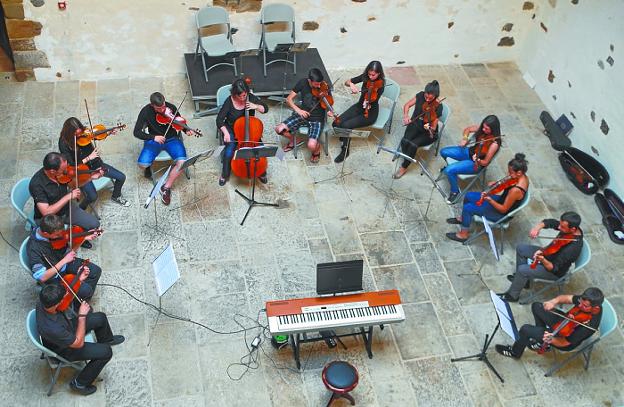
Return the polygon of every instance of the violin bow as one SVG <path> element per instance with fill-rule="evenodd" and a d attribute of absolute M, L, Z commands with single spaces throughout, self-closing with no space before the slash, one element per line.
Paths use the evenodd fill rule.
<path fill-rule="evenodd" d="M 83 300 L 79 298 L 77 294 L 71 287 L 69 283 L 65 280 L 63 276 L 61 276 L 60 272 L 56 266 L 46 257 L 48 256 L 43 255 L 44 260 L 48 263 L 50 267 L 54 269 L 56 274 L 60 279 L 66 287 L 72 294 L 75 298 L 77 300 L 82 303 L 84 301 Z M 81 269 L 85 268 L 81 265 Z"/>
<path fill-rule="evenodd" d="M 483 144 L 485 142 L 492 140 L 499 139 L 503 137 L 505 137 L 505 135 L 498 135 L 500 136 L 495 136 L 486 140 L 474 141 L 466 144 L 465 147 L 468 147 L 479 144 Z"/>
<path fill-rule="evenodd" d="M 322 98 L 323 100 L 324 98 L 323 96 L 321 99 L 320 97 L 310 110 L 310 111 L 314 110 L 320 103 Z M 331 82 L 331 87 L 329 88 L 330 92 L 332 88 L 333 89 L 335 84 L 336 84 L 341 77 L 338 77 L 332 84 Z M 326 103 L 329 107 L 329 103 L 326 102 Z M 333 111 L 334 110 L 330 108 L 330 110 L 331 110 Z"/>
<path fill-rule="evenodd" d="M 580 239 L 572 238 L 559 238 L 556 236 L 550 236 L 538 234 L 536 237 L 537 238 L 542 238 L 554 240 L 569 241 L 577 241 Z"/>
<path fill-rule="evenodd" d="M 95 139 L 94 137 L 95 135 L 89 110 L 86 98 L 84 100 L 87 116 L 89 122 L 89 126 L 91 131 L 91 135 L 93 136 L 92 142 L 95 148 L 97 148 L 97 146 L 95 143 Z"/>
<path fill-rule="evenodd" d="M 188 94 L 189 90 L 187 89 L 183 98 L 182 99 L 182 100 L 178 106 L 176 106 L 176 109 L 173 115 L 175 117 L 171 118 L 164 135 L 166 138 L 166 135 L 170 129 L 174 122 L 175 118 L 179 111 L 179 109 L 184 102 Z M 165 105 L 166 107 L 166 103 L 165 101 Z"/>
<path fill-rule="evenodd" d="M 410 124 L 423 117 L 426 112 L 423 111 L 418 115 L 412 119 L 411 118 L 408 124 L 404 124 L 403 126 L 406 126 Z M 446 97 L 443 97 L 437 101 L 440 103 L 446 99 Z M 387 86 L 389 85 L 384 85 Z"/>
<path fill-rule="evenodd" d="M 552 309 L 554 310 L 546 310 L 549 312 L 556 315 L 561 317 L 566 320 L 570 322 L 573 322 L 586 328 L 589 329 L 594 332 L 598 332 L 598 329 L 592 327 L 584 323 L 580 322 L 568 317 L 566 312 L 560 309 L 556 308 Z"/>

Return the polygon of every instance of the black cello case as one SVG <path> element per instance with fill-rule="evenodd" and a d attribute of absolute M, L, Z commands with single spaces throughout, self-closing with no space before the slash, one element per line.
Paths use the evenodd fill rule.
<path fill-rule="evenodd" d="M 559 155 L 559 161 L 567 177 L 579 191 L 585 194 L 590 195 L 594 194 L 601 188 L 605 187 L 609 181 L 609 174 L 605 167 L 593 157 L 582 151 L 573 147 L 566 147 Z M 579 177 L 579 174 L 586 174 L 590 175 Z M 584 178 L 583 183 L 577 178 Z"/>
<path fill-rule="evenodd" d="M 606 188 L 604 194 L 598 193 L 595 196 L 595 201 L 602 216 L 602 223 L 607 229 L 609 237 L 614 243 L 624 245 L 624 204 L 617 194 L 613 190 Z"/>

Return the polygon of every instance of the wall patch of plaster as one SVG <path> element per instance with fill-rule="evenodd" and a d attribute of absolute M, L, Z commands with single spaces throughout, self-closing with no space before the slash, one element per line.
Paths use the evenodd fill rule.
<path fill-rule="evenodd" d="M 513 46 L 515 43 L 514 38 L 512 37 L 502 37 L 499 41 L 497 45 L 501 47 L 504 46 L 508 46 L 506 47 Z"/>
<path fill-rule="evenodd" d="M 609 131 L 609 127 L 607 123 L 603 118 L 601 121 L 600 128 L 603 134 L 606 135 L 607 135 Z"/>

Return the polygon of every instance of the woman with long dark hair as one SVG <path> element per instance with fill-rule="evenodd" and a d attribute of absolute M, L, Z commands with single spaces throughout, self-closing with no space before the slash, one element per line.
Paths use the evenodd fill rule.
<path fill-rule="evenodd" d="M 358 101 L 341 114 L 338 122 L 334 121 L 333 126 L 335 128 L 353 129 L 370 126 L 377 120 L 379 109 L 379 99 L 384 90 L 385 82 L 385 76 L 381 62 L 377 61 L 371 61 L 364 70 L 363 73 L 346 81 L 344 85 L 350 88 L 352 94 L 360 94 Z M 342 162 L 349 154 L 348 147 L 349 143 L 347 137 L 341 137 L 342 144 L 341 151 L 333 161 L 337 163 Z M 377 99 L 369 101 L 366 96 L 368 92 L 367 84 L 377 83 L 381 85 L 376 89 Z M 357 88 L 356 83 L 362 83 L 361 89 Z"/>

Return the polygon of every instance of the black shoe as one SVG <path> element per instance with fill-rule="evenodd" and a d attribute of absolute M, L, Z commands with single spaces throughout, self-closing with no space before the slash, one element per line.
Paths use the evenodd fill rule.
<path fill-rule="evenodd" d="M 113 346 L 123 343 L 125 341 L 125 337 L 122 335 L 114 335 L 112 339 L 111 340 L 107 342 L 103 342 L 103 343 Z"/>
<path fill-rule="evenodd" d="M 468 240 L 467 238 L 461 238 L 457 237 L 455 232 L 448 232 L 450 233 L 446 233 L 446 237 L 450 239 L 451 240 L 456 241 L 462 243 Z"/>
<path fill-rule="evenodd" d="M 266 184 L 268 183 L 268 179 L 266 174 L 263 175 L 258 177 L 258 179 L 261 183 Z"/>
<path fill-rule="evenodd" d="M 227 181 L 225 177 L 222 176 L 220 177 L 218 182 L 219 186 L 223 186 L 225 185 Z"/>
<path fill-rule="evenodd" d="M 446 223 L 454 225 L 460 225 L 462 222 L 453 217 L 446 219 Z"/>
<path fill-rule="evenodd" d="M 446 201 L 446 203 L 450 205 L 450 204 L 454 204 L 459 194 L 458 192 L 451 192 L 448 197 Z"/>
<path fill-rule="evenodd" d="M 88 249 L 92 249 L 93 247 L 92 243 L 90 241 L 86 240 L 81 244 L 82 249 L 83 248 Z"/>
<path fill-rule="evenodd" d="M 168 206 L 170 204 L 171 200 L 171 189 L 169 188 L 165 188 L 164 186 L 162 187 L 161 188 L 161 199 L 164 205 Z"/>
<path fill-rule="evenodd" d="M 349 150 L 343 147 L 342 149 L 341 147 L 341 151 L 338 156 L 335 157 L 334 161 L 335 163 L 339 163 L 343 162 L 345 158 L 349 156 Z"/>
<path fill-rule="evenodd" d="M 513 282 L 514 280 L 514 275 L 507 275 L 507 277 L 508 281 Z M 526 280 L 528 281 L 525 283 L 524 289 L 529 289 L 530 287 L 530 280 Z"/>
<path fill-rule="evenodd" d="M 78 384 L 76 379 L 75 379 L 70 382 L 70 388 L 74 391 L 80 394 L 85 396 L 88 395 L 95 393 L 97 391 L 97 387 L 93 385 L 87 385 L 83 386 Z"/>
<path fill-rule="evenodd" d="M 500 354 L 504 356 L 516 359 L 519 359 L 519 356 L 514 355 L 513 351 L 511 346 L 505 345 L 496 344 L 495 347 L 496 351 Z"/>
<path fill-rule="evenodd" d="M 144 169 L 144 177 L 150 179 L 152 178 L 152 175 L 151 166 L 149 166 Z"/>
<path fill-rule="evenodd" d="M 527 346 L 530 350 L 534 351 L 538 351 L 542 349 L 542 343 L 535 340 L 531 338 L 529 343 Z M 549 348 L 549 346 L 548 344 L 546 348 L 545 346 L 545 350 Z"/>
<path fill-rule="evenodd" d="M 508 302 L 518 302 L 519 298 L 511 296 L 511 295 L 506 292 L 504 293 L 498 293 L 497 295 L 502 299 Z"/>

